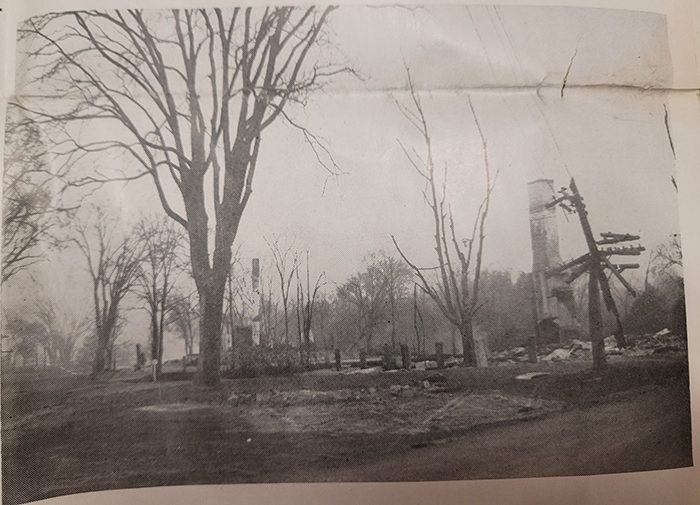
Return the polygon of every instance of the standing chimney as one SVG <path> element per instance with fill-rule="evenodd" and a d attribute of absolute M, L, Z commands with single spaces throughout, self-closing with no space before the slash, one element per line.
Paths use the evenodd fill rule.
<path fill-rule="evenodd" d="M 579 332 L 579 325 L 577 321 L 572 287 L 565 282 L 565 274 L 548 272 L 561 263 L 558 229 L 555 206 L 547 207 L 554 199 L 552 194 L 553 180 L 541 179 L 528 183 L 531 240 L 533 256 L 533 279 L 538 325 L 543 344 L 576 338 Z"/>

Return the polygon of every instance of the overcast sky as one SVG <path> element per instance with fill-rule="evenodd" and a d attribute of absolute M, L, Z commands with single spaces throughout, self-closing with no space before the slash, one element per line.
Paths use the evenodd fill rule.
<path fill-rule="evenodd" d="M 411 69 L 423 103 L 435 147 L 437 166 L 448 165 L 449 197 L 461 236 L 467 236 L 484 191 L 482 146 L 468 102 L 470 97 L 485 135 L 492 169 L 500 171 L 488 221 L 484 266 L 529 272 L 531 263 L 526 184 L 541 177 L 552 178 L 557 189 L 574 176 L 586 201 L 594 231 L 636 232 L 649 249 L 678 231 L 677 197 L 671 181 L 675 166 L 664 122 L 665 89 L 672 77 L 664 15 L 616 10 L 552 7 L 476 7 L 450 6 L 413 9 L 346 6 L 334 11 L 331 27 L 338 58 L 347 60 L 365 79 L 342 78 L 312 97 L 306 108 L 288 109 L 294 119 L 325 139 L 344 175 L 329 179 L 298 131 L 279 123 L 265 132 L 252 196 L 234 246 L 246 258 L 269 256 L 263 238 L 275 235 L 296 239 L 310 249 L 316 269 L 338 283 L 360 267 L 363 256 L 379 249 L 392 250 L 390 235 L 394 233 L 412 259 L 424 266 L 434 265 L 429 210 L 422 202 L 421 181 L 406 160 L 396 139 L 423 152 L 424 147 L 395 104 L 407 102 L 405 64 Z M 160 209 L 152 182 L 144 179 L 125 186 L 115 185 L 105 187 L 91 199 L 120 207 L 126 221 Z M 45 265 L 33 272 L 36 280 L 63 287 L 68 274 L 78 282 L 82 274 L 66 271 L 76 267 L 79 256 L 69 252 L 56 259 L 68 269 Z M 560 220 L 563 258 L 580 254 L 584 247 L 577 219 Z M 27 297 L 20 279 L 10 285 L 10 295 Z M 561 85 L 568 68 L 567 85 L 562 98 Z"/>

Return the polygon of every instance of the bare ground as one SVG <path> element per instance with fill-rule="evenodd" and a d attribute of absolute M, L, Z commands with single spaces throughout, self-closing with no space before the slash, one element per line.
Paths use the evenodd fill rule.
<path fill-rule="evenodd" d="M 446 380 L 425 389 L 421 383 L 431 372 L 406 372 L 350 375 L 320 372 L 293 376 L 226 381 L 220 390 L 207 392 L 188 382 L 149 383 L 130 373 L 118 373 L 95 382 L 86 377 L 47 371 L 15 371 L 2 377 L 2 435 L 3 503 L 13 504 L 70 493 L 127 487 L 214 483 L 435 480 L 588 474 L 673 468 L 692 465 L 689 399 L 686 356 L 667 356 L 663 358 L 613 359 L 608 372 L 593 375 L 586 362 L 512 364 L 484 369 L 453 369 L 442 372 Z M 515 380 L 518 374 L 539 369 L 552 375 L 528 381 Z"/>

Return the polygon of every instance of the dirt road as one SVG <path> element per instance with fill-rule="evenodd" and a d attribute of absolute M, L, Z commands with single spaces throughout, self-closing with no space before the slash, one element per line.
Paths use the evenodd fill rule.
<path fill-rule="evenodd" d="M 511 478 L 538 476 L 557 476 L 625 472 L 692 466 L 691 431 L 688 413 L 689 405 L 684 386 L 668 388 L 652 387 L 618 395 L 613 402 L 548 416 L 544 418 L 498 426 L 485 426 L 465 436 L 441 441 L 437 444 L 394 456 L 377 463 L 358 465 L 324 475 L 323 481 L 370 481 L 383 480 L 400 481 Z"/>

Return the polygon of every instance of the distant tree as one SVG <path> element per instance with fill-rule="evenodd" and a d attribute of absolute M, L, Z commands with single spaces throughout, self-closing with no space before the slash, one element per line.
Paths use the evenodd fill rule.
<path fill-rule="evenodd" d="M 680 235 L 678 234 L 673 234 L 667 244 L 663 244 L 656 250 L 657 260 L 660 264 L 661 268 L 666 269 L 683 268 L 683 258 Z"/>
<path fill-rule="evenodd" d="M 66 368 L 70 367 L 77 350 L 77 344 L 89 335 L 92 330 L 92 322 L 89 316 L 83 315 L 78 315 L 62 309 L 56 301 L 45 299 L 37 302 L 36 315 L 40 326 L 39 341 L 48 355 L 49 363 Z"/>
<path fill-rule="evenodd" d="M 686 301 L 684 287 L 681 283 L 681 293 L 673 303 L 671 309 L 669 316 L 668 327 L 673 333 L 678 335 L 687 336 L 687 326 Z"/>
<path fill-rule="evenodd" d="M 199 314 L 199 309 L 194 298 L 194 293 L 188 296 L 176 289 L 170 296 L 169 309 L 166 318 L 166 326 L 174 329 L 177 335 L 183 340 L 185 348 L 185 355 L 189 355 L 194 354 L 194 347 L 197 337 L 197 325 Z"/>
<path fill-rule="evenodd" d="M 434 247 L 438 265 L 433 268 L 420 268 L 406 256 L 393 236 L 393 242 L 399 253 L 420 280 L 419 286 L 437 305 L 443 314 L 459 331 L 462 337 L 465 366 L 476 366 L 476 359 L 473 331 L 473 318 L 480 307 L 479 300 L 483 249 L 485 238 L 485 225 L 490 206 L 491 194 L 494 188 L 496 177 L 491 174 L 486 142 L 470 100 L 469 105 L 482 142 L 486 185 L 485 196 L 478 209 L 471 237 L 460 241 L 455 230 L 455 225 L 452 213 L 446 202 L 447 164 L 444 171 L 442 184 L 438 181 L 433 150 L 433 143 L 422 103 L 416 91 L 410 74 L 407 70 L 411 104 L 407 106 L 397 102 L 399 108 L 409 123 L 419 132 L 425 147 L 423 158 L 415 148 L 408 149 L 398 141 L 409 163 L 426 184 L 424 198 L 433 216 Z M 430 277 L 426 271 L 437 271 L 436 280 Z"/>
<path fill-rule="evenodd" d="M 270 344 L 276 345 L 280 343 L 278 332 L 278 305 L 277 300 L 273 298 L 275 279 L 271 276 L 267 277 L 264 275 L 266 270 L 261 268 L 260 291 L 261 306 L 260 309 L 261 339 Z"/>
<path fill-rule="evenodd" d="M 425 321 L 420 307 L 418 293 L 418 285 L 414 283 L 413 296 L 413 323 L 416 340 L 416 351 L 420 354 L 425 352 L 426 344 L 426 334 Z"/>
<path fill-rule="evenodd" d="M 363 341 L 368 351 L 373 351 L 373 337 L 377 328 L 385 318 L 387 296 L 389 280 L 382 272 L 376 263 L 372 262 L 371 256 L 366 259 L 366 269 L 352 276 L 338 288 L 337 294 L 338 298 L 354 307 L 355 313 L 355 321 L 354 325 L 357 329 L 356 338 L 348 350 L 353 349 Z"/>
<path fill-rule="evenodd" d="M 524 345 L 528 336 L 534 332 L 534 323 L 532 309 L 532 289 L 526 274 L 521 274 L 514 284 L 510 271 L 484 270 L 481 283 L 481 296 L 483 305 L 473 320 L 491 337 L 490 344 L 493 348 L 504 349 Z"/>
<path fill-rule="evenodd" d="M 93 374 L 99 374 L 111 366 L 109 352 L 118 333 L 120 305 L 125 296 L 132 290 L 136 281 L 143 256 L 143 249 L 138 236 L 134 234 L 127 234 L 126 238 L 117 239 L 114 221 L 108 219 L 104 213 L 100 211 L 95 224 L 89 226 L 79 221 L 76 225 L 76 234 L 73 240 L 84 258 L 92 281 L 95 322 L 94 326 L 96 343 L 94 360 L 92 370 Z"/>
<path fill-rule="evenodd" d="M 166 323 L 166 318 L 172 307 L 172 300 L 171 295 L 175 287 L 182 260 L 181 248 L 184 237 L 181 231 L 174 222 L 165 218 L 157 220 L 144 219 L 137 227 L 136 232 L 141 242 L 139 247 L 143 247 L 143 257 L 141 261 L 134 285 L 134 291 L 145 303 L 145 310 L 149 313 L 151 332 L 151 359 L 156 360 L 156 378 L 160 377 L 162 369 L 164 334 Z"/>
<path fill-rule="evenodd" d="M 324 285 L 323 280 L 325 273 L 320 274 L 313 285 L 311 284 L 310 263 L 310 256 L 307 250 L 305 265 L 305 271 L 301 271 L 301 265 L 297 264 L 296 270 L 297 290 L 297 302 L 296 306 L 297 312 L 300 341 L 300 354 L 302 366 L 307 367 L 310 365 L 311 353 L 311 330 L 315 313 L 314 311 L 319 291 Z"/>
<path fill-rule="evenodd" d="M 635 299 L 629 312 L 624 322 L 624 326 L 631 332 L 641 334 L 658 332 L 666 327 L 668 323 L 668 310 L 666 301 L 657 288 L 650 286 Z"/>
<path fill-rule="evenodd" d="M 398 320 L 397 305 L 405 295 L 411 280 L 414 276 L 413 272 L 406 264 L 406 263 L 384 251 L 370 255 L 370 261 L 373 266 L 386 281 L 386 296 L 389 307 L 389 317 L 391 329 L 391 343 L 392 349 L 396 349 L 397 341 L 397 318 Z"/>
<path fill-rule="evenodd" d="M 330 309 L 325 324 L 327 329 L 329 350 L 338 349 L 349 351 L 356 348 L 358 344 L 358 312 L 356 306 L 345 296 L 340 293 L 340 288 L 329 298 Z"/>
<path fill-rule="evenodd" d="M 10 107 L 8 111 L 5 135 L 5 152 L 3 182 L 3 201 L 2 284 L 7 281 L 16 274 L 47 258 L 46 250 L 57 247 L 62 243 L 55 231 L 61 217 L 73 210 L 59 206 L 51 190 L 52 185 L 63 172 L 47 162 L 46 146 L 37 124 L 19 118 L 17 109 Z"/>
<path fill-rule="evenodd" d="M 11 348 L 13 352 L 13 363 L 16 363 L 17 357 L 21 357 L 24 365 L 30 360 L 34 361 L 36 366 L 38 363 L 38 352 L 40 341 L 41 329 L 38 323 L 27 318 L 23 315 L 16 313 L 4 314 L 4 329 L 11 341 Z"/>
<path fill-rule="evenodd" d="M 281 241 L 277 236 L 266 240 L 273 257 L 274 266 L 276 270 L 278 278 L 278 288 L 281 296 L 284 322 L 284 342 L 289 345 L 289 312 L 290 292 L 294 276 L 297 271 L 298 258 L 293 244 L 285 247 L 281 245 Z"/>
<path fill-rule="evenodd" d="M 96 346 L 96 339 L 87 337 L 77 349 L 75 357 L 73 361 L 73 369 L 74 369 L 82 373 L 89 373 L 92 369 L 94 363 Z"/>
<path fill-rule="evenodd" d="M 670 330 L 679 335 L 687 335 L 687 324 L 685 290 L 683 271 L 683 258 L 680 235 L 673 234 L 667 244 L 664 244 L 657 248 L 654 260 L 657 278 L 656 283 L 660 291 L 670 302 L 667 323 Z"/>
<path fill-rule="evenodd" d="M 683 259 L 680 236 L 674 233 L 667 242 L 651 250 L 644 278 L 644 288 L 641 294 L 632 300 L 624 320 L 626 328 L 635 333 L 653 333 L 662 329 L 667 328 L 679 335 L 685 335 L 687 331 L 685 304 L 685 295 L 683 273 Z"/>
<path fill-rule="evenodd" d="M 259 312 L 260 301 L 252 289 L 252 269 L 243 264 L 239 248 L 233 256 L 231 264 L 226 276 L 226 289 L 225 294 L 226 308 L 223 323 L 227 329 L 231 339 L 231 353 L 238 352 L 234 349 L 237 345 L 235 327 L 240 326 L 250 325 L 251 321 Z"/>

